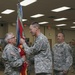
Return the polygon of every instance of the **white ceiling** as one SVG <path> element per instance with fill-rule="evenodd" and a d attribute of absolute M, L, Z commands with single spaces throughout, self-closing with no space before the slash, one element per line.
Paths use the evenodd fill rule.
<path fill-rule="evenodd" d="M 73 26 L 75 26 L 75 24 L 72 23 L 75 22 L 75 0 L 36 0 L 38 1 L 28 6 L 24 7 L 23 8 L 23 18 L 25 18 L 29 20 L 23 23 L 24 24 L 29 25 L 32 21 L 36 21 L 39 22 L 44 21 L 48 21 L 49 23 L 44 26 L 48 25 L 46 26 L 50 25 L 52 27 L 56 27 L 57 23 L 58 24 L 64 23 L 68 25 L 64 27 L 59 27 L 63 29 L 72 29 L 70 27 Z M 0 18 L 0 23 L 16 23 L 17 15 L 17 6 L 18 0 L 5 0 L 0 0 L 0 16 L 2 16 L 2 18 Z M 64 11 L 57 13 L 50 11 L 53 9 L 58 8 L 63 6 L 67 6 L 72 8 L 69 10 Z M 12 9 L 16 11 L 8 15 L 1 14 L 2 10 L 3 11 L 7 9 Z M 39 14 L 45 14 L 45 16 L 35 19 L 29 17 L 36 14 L 37 14 L 41 13 Z M 53 21 L 55 18 L 61 18 L 64 17 L 68 18 L 68 20 L 64 21 L 57 22 Z M 19 0 L 19 1 L 23 1 L 21 0 Z M 71 30 L 75 30 L 75 29 L 73 29 Z"/>

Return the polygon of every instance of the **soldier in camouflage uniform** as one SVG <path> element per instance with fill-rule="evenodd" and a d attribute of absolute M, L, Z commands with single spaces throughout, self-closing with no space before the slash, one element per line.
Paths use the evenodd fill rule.
<path fill-rule="evenodd" d="M 51 75 L 52 73 L 52 58 L 50 46 L 48 41 L 47 37 L 43 35 L 40 31 L 40 26 L 37 22 L 33 22 L 30 26 L 30 32 L 32 35 L 36 37 L 35 40 L 34 45 L 30 47 L 29 48 L 23 39 L 20 40 L 20 41 L 23 45 L 24 49 L 27 54 L 33 54 L 34 56 L 34 61 L 35 71 L 36 75 Z"/>
<path fill-rule="evenodd" d="M 54 61 L 54 74 L 57 75 L 67 75 L 67 73 L 72 64 L 73 60 L 70 52 L 71 48 L 69 45 L 70 44 L 67 44 L 64 40 L 64 34 L 62 33 L 58 33 L 57 38 L 58 43 L 55 44 L 53 48 L 53 55 L 54 59 L 53 57 Z"/>
<path fill-rule="evenodd" d="M 20 72 L 21 66 L 25 61 L 25 56 L 21 57 L 20 56 L 18 48 L 14 46 L 16 43 L 16 39 L 14 35 L 12 34 L 14 33 L 7 33 L 5 39 L 6 42 L 8 43 L 5 47 L 3 51 L 2 56 L 4 62 L 5 68 L 5 72 L 4 70 L 5 75 L 20 75 Z"/>

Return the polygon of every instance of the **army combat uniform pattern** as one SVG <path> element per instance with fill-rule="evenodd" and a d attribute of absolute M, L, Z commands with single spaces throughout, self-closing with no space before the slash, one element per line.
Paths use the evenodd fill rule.
<path fill-rule="evenodd" d="M 52 73 L 52 56 L 49 43 L 47 37 L 45 36 L 41 33 L 35 40 L 34 45 L 30 47 L 28 47 L 26 43 L 23 44 L 25 52 L 28 54 L 33 54 L 34 56 L 34 61 L 35 71 L 36 75 L 38 73 Z"/>
<path fill-rule="evenodd" d="M 69 45 L 70 44 L 67 44 L 64 42 L 60 44 L 55 44 L 53 48 L 53 52 L 54 66 L 54 70 L 61 72 L 66 71 L 68 71 L 73 62 L 72 56 L 70 52 L 71 48 Z M 61 73 L 60 75 L 62 75 Z"/>
<path fill-rule="evenodd" d="M 3 51 L 2 57 L 4 61 L 5 69 L 4 73 L 6 74 L 4 75 L 20 75 L 21 64 L 22 65 L 24 61 L 24 59 L 20 57 L 19 51 L 18 48 L 17 48 L 14 46 L 10 44 L 7 44 Z"/>

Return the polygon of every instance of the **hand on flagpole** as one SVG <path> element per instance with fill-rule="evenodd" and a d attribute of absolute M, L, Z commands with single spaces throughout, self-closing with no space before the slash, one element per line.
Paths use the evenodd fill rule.
<path fill-rule="evenodd" d="M 22 57 L 24 60 L 25 62 L 26 60 L 26 58 L 24 54 Z"/>
<path fill-rule="evenodd" d="M 25 39 L 21 38 L 20 40 L 20 44 L 24 44 L 25 43 Z"/>

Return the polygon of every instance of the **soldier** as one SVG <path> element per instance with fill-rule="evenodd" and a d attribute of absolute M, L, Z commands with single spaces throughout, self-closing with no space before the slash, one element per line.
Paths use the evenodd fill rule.
<path fill-rule="evenodd" d="M 33 22 L 30 26 L 29 29 L 30 27 L 30 32 L 33 36 L 37 37 L 35 39 L 34 45 L 30 47 L 29 48 L 23 39 L 20 40 L 21 44 L 23 44 L 24 49 L 27 54 L 33 54 L 34 56 L 34 61 L 35 71 L 36 75 L 51 75 L 52 73 L 52 58 L 50 46 L 48 41 L 47 37 L 42 34 L 40 30 L 40 26 L 37 22 Z"/>
<path fill-rule="evenodd" d="M 58 43 L 55 44 L 53 48 L 53 55 L 54 59 L 53 57 L 54 61 L 54 74 L 57 75 L 67 75 L 67 73 L 71 66 L 73 61 L 70 51 L 71 51 L 71 47 L 68 45 L 70 44 L 68 44 L 64 41 L 65 35 L 62 33 L 58 33 L 57 38 Z"/>
<path fill-rule="evenodd" d="M 21 66 L 25 61 L 25 56 L 21 57 L 20 56 L 18 48 L 14 46 L 16 43 L 16 37 L 12 34 L 14 33 L 7 33 L 5 39 L 5 41 L 7 44 L 4 49 L 2 55 L 2 57 L 4 62 L 5 68 L 5 72 L 4 70 L 5 75 L 20 75 L 20 72 Z"/>

